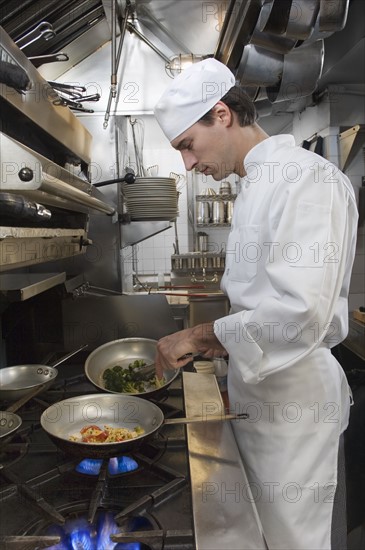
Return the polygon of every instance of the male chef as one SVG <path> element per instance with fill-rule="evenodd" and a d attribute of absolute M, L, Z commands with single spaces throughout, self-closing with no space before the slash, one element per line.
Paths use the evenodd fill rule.
<path fill-rule="evenodd" d="M 230 314 L 213 322 L 187 329 L 163 338 L 157 343 L 157 370 L 180 368 L 189 361 L 178 359 L 188 353 L 210 356 L 225 353 L 229 355 L 228 386 L 231 412 L 248 412 L 249 419 L 232 422 L 236 439 L 247 473 L 267 544 L 269 550 L 343 550 L 346 546 L 346 517 L 344 503 L 343 476 L 338 476 L 343 458 L 343 433 L 349 423 L 350 391 L 342 368 L 331 353 L 331 348 L 345 339 L 348 328 L 348 290 L 354 254 L 358 214 L 353 190 L 349 179 L 324 158 L 295 145 L 292 135 L 269 136 L 257 123 L 254 105 L 235 82 L 234 75 L 225 65 L 214 59 L 207 59 L 183 71 L 168 87 L 155 107 L 155 117 L 173 147 L 180 152 L 187 170 L 196 170 L 219 181 L 231 174 L 237 174 L 242 180 L 241 190 L 235 202 L 231 229 L 226 247 L 226 266 L 221 285 L 231 304 Z"/>

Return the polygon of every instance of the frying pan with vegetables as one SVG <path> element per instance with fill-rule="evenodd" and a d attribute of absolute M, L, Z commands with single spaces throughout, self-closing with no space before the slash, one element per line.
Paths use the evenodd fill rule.
<path fill-rule="evenodd" d="M 99 393 L 74 397 L 59 402 L 52 405 L 44 411 L 40 419 L 41 425 L 55 445 L 65 452 L 83 458 L 111 458 L 136 449 L 147 439 L 151 437 L 165 424 L 184 424 L 192 422 L 215 422 L 248 417 L 247 414 L 165 419 L 160 407 L 148 400 L 125 394 L 103 394 Z M 132 438 L 119 441 L 105 442 L 105 436 L 110 429 L 115 431 L 116 436 L 124 431 L 131 432 Z M 86 440 L 82 441 L 85 434 Z"/>
<path fill-rule="evenodd" d="M 179 374 L 179 370 L 173 371 L 164 371 L 162 380 L 158 380 L 153 374 L 146 377 L 138 376 L 139 367 L 143 372 L 143 366 L 155 362 L 157 341 L 152 339 L 134 337 L 111 341 L 95 349 L 88 357 L 85 363 L 85 375 L 96 387 L 106 392 L 118 394 L 127 394 L 149 398 L 155 397 L 166 389 Z"/>
<path fill-rule="evenodd" d="M 138 447 L 145 439 L 153 434 L 162 424 L 164 419 L 163 414 L 159 407 L 147 400 L 130 395 L 120 394 L 91 394 L 70 398 L 59 402 L 52 405 L 43 412 L 40 421 L 42 427 L 57 447 L 70 454 L 84 458 L 109 458 L 120 455 Z M 133 431 L 137 428 L 140 433 L 137 437 L 123 441 L 92 443 L 82 442 L 82 430 L 90 426 L 98 426 L 104 430 L 105 425 L 115 428 L 121 428 Z"/>

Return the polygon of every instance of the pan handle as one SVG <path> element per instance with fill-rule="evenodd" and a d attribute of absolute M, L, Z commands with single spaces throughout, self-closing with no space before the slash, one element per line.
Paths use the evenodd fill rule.
<path fill-rule="evenodd" d="M 11 405 L 6 409 L 7 412 L 14 413 L 26 403 L 31 399 L 37 395 L 42 391 L 47 388 L 48 384 L 49 383 L 46 383 L 39 386 L 37 386 L 32 390 L 17 401 Z"/>
<path fill-rule="evenodd" d="M 77 349 L 69 353 L 60 359 L 48 366 L 55 367 L 56 367 L 62 363 L 63 363 L 76 354 L 80 352 L 88 347 L 88 344 L 85 344 L 83 345 Z"/>
<path fill-rule="evenodd" d="M 249 418 L 249 415 L 246 413 L 239 414 L 229 414 L 215 415 L 204 417 L 177 418 L 165 419 L 163 424 L 181 424 L 193 423 L 216 422 L 220 422 L 228 420 L 245 419 Z"/>

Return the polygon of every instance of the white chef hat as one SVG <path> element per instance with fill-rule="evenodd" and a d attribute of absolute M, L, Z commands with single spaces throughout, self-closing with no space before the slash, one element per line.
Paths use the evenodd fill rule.
<path fill-rule="evenodd" d="M 154 113 L 159 124 L 170 142 L 190 127 L 212 108 L 235 84 L 235 77 L 227 66 L 213 58 L 208 58 L 189 67 L 181 72 L 167 88 L 155 106 Z"/>

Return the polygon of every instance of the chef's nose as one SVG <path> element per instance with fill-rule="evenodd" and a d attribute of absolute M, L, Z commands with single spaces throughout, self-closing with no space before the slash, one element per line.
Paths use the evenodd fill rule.
<path fill-rule="evenodd" d="M 181 153 L 182 157 L 186 170 L 190 171 L 191 170 L 198 164 L 198 161 L 196 157 L 191 151 L 187 150 L 182 150 Z"/>

